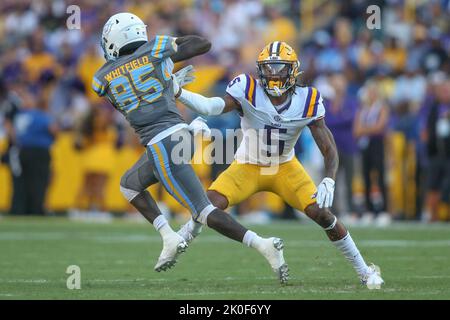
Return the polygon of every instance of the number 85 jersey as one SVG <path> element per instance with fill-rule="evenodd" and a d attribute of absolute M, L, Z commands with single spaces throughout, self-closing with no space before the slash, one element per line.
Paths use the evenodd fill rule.
<path fill-rule="evenodd" d="M 295 86 L 295 90 L 283 105 L 274 107 L 259 81 L 246 74 L 241 74 L 232 80 L 228 85 L 226 92 L 234 98 L 240 105 L 242 110 L 241 117 L 242 140 L 235 155 L 237 163 L 247 163 L 266 166 L 283 163 L 291 160 L 295 157 L 294 147 L 304 127 L 324 117 L 325 110 L 320 93 L 316 88 Z"/>
<path fill-rule="evenodd" d="M 131 54 L 122 56 L 114 60 L 110 60 L 99 69 L 94 76 L 92 84 L 93 90 L 100 96 L 106 96 L 116 109 L 122 113 L 139 136 L 142 144 L 145 145 L 158 134 L 176 125 L 183 125 L 184 121 L 176 106 L 172 85 L 171 73 L 174 65 L 170 58 L 177 50 L 177 46 L 173 37 L 162 35 L 142 45 Z"/>

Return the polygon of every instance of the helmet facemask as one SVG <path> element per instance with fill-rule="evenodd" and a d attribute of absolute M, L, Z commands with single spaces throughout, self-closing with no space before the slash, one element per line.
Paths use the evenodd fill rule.
<path fill-rule="evenodd" d="M 278 97 L 282 95 L 291 88 L 295 84 L 296 72 L 296 63 L 288 61 L 262 61 L 257 63 L 259 78 L 261 79 L 261 83 L 267 93 L 273 96 Z"/>

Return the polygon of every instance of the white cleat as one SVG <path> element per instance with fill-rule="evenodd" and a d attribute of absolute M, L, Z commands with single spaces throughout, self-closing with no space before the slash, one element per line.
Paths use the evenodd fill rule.
<path fill-rule="evenodd" d="M 277 274 L 280 281 L 280 283 L 284 284 L 288 282 L 289 278 L 289 270 L 287 265 L 284 259 L 283 252 L 284 244 L 283 239 L 271 237 L 273 238 L 263 239 L 264 243 L 262 245 L 259 250 L 269 262 L 271 266 L 273 271 Z"/>
<path fill-rule="evenodd" d="M 164 242 L 162 251 L 154 268 L 154 270 L 158 272 L 167 270 L 174 266 L 177 261 L 177 257 L 187 249 L 188 245 L 186 242 L 181 236 L 176 233 L 174 233 Z"/>
<path fill-rule="evenodd" d="M 201 224 L 192 220 L 189 220 L 188 222 L 183 225 L 177 233 L 184 238 L 185 241 L 189 244 L 201 233 L 203 225 Z"/>
<path fill-rule="evenodd" d="M 189 244 L 194 240 L 195 236 L 191 233 L 189 225 L 189 222 L 186 222 L 177 232 L 178 236 L 179 235 Z"/>
<path fill-rule="evenodd" d="M 381 272 L 379 267 L 373 264 L 371 264 L 367 273 L 361 277 L 361 280 L 362 284 L 366 285 L 368 289 L 372 290 L 375 289 L 380 289 L 382 284 L 384 284 L 384 280 L 381 277 Z"/>

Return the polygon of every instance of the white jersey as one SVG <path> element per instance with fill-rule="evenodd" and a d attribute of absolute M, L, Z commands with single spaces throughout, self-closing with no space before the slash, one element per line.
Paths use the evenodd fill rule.
<path fill-rule="evenodd" d="M 240 163 L 248 163 L 266 166 L 291 161 L 295 155 L 294 148 L 303 128 L 311 123 L 324 117 L 325 110 L 321 96 L 317 89 L 312 87 L 295 87 L 295 92 L 284 106 L 276 108 L 271 102 L 260 83 L 252 77 L 246 74 L 241 74 L 232 80 L 228 85 L 226 92 L 230 95 L 240 104 L 242 109 L 241 120 L 241 128 L 244 135 L 235 155 L 235 160 Z"/>

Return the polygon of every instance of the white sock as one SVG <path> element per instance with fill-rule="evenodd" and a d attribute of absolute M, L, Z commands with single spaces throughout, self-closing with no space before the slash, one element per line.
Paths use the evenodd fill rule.
<path fill-rule="evenodd" d="M 255 248 L 256 249 L 260 248 L 261 243 L 263 239 L 254 232 L 250 230 L 248 230 L 245 234 L 242 242 L 249 247 Z"/>
<path fill-rule="evenodd" d="M 163 215 L 159 215 L 153 222 L 153 224 L 155 228 L 161 235 L 163 239 L 163 240 L 169 235 L 174 232 L 170 226 L 167 220 Z"/>
<path fill-rule="evenodd" d="M 332 242 L 343 254 L 347 259 L 352 264 L 359 276 L 363 275 L 368 271 L 368 267 L 349 233 L 342 239 Z"/>

